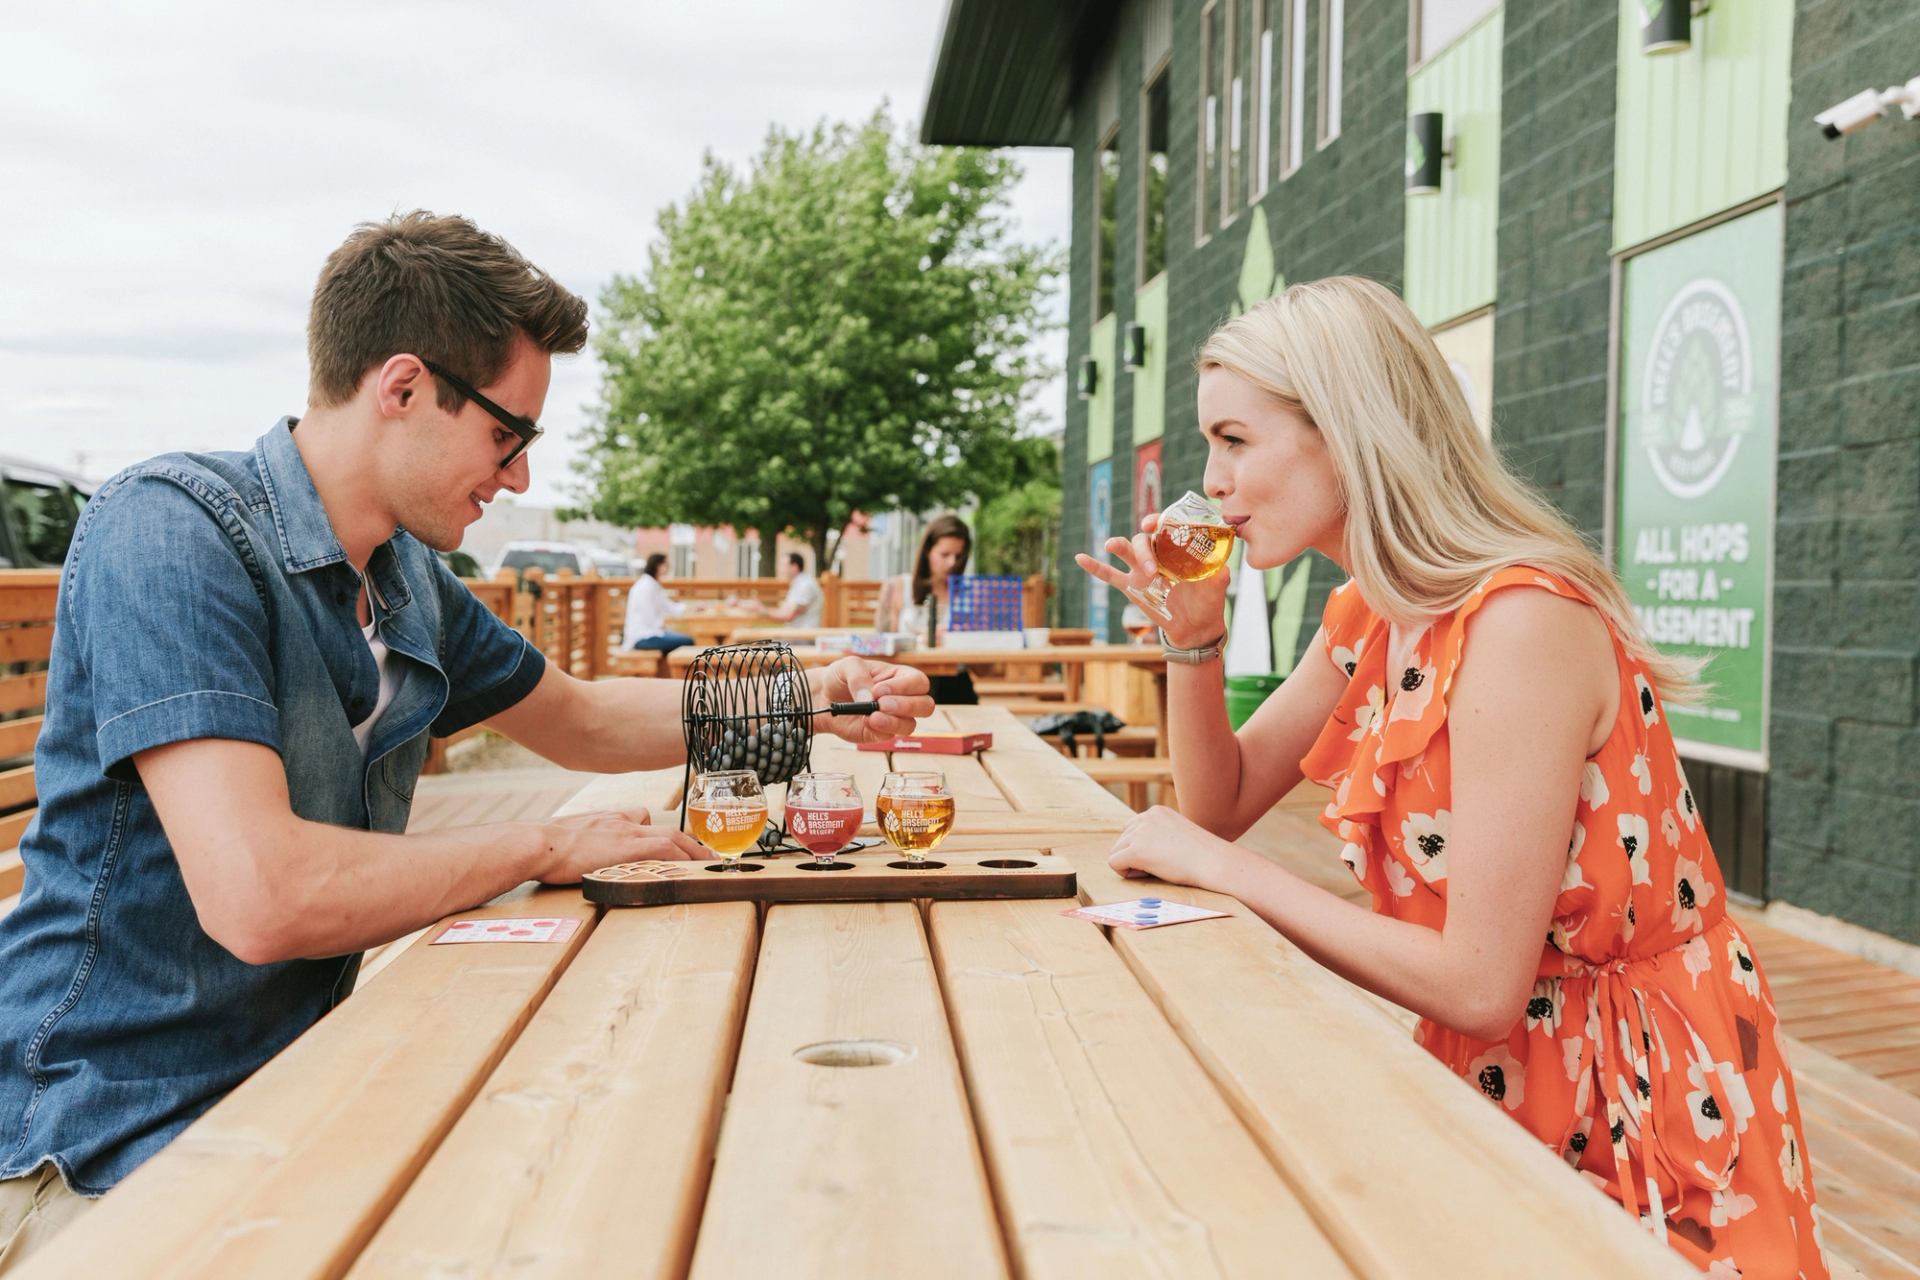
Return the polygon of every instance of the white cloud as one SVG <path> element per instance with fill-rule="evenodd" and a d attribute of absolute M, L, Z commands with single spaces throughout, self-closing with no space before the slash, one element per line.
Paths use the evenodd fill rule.
<path fill-rule="evenodd" d="M 493 0 L 342 0 L 264 5 L 227 0 L 78 0 L 10 11 L 0 54 L 0 449 L 101 475 L 156 451 L 239 448 L 305 400 L 304 325 L 308 291 L 323 259 L 357 222 L 416 207 L 467 214 L 591 300 L 614 274 L 641 271 L 658 211 L 693 188 L 704 151 L 737 165 L 755 153 L 769 128 L 864 118 L 885 98 L 899 120 L 918 120 L 945 0 L 765 0 L 697 5 L 569 0 L 534 6 Z M 560 500 L 598 379 L 597 363 L 586 355 L 556 366 L 529 502 Z M 1023 236 L 1066 243 L 1071 206 L 1067 153 L 1031 152 L 1012 215 Z M 1065 394 L 1056 383 L 1041 405 L 1057 421 Z"/>

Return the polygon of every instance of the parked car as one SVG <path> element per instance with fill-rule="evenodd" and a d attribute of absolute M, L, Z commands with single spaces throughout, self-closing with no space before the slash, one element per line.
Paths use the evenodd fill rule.
<path fill-rule="evenodd" d="M 596 548 L 587 548 L 586 551 L 595 572 L 602 577 L 619 578 L 634 577 L 635 573 L 632 560 L 625 555 Z"/>
<path fill-rule="evenodd" d="M 79 475 L 26 459 L 0 455 L 0 568 L 58 568 L 64 561 L 80 512 L 94 491 L 94 484 Z"/>
<path fill-rule="evenodd" d="M 562 571 L 578 576 L 585 576 L 592 572 L 591 561 L 580 548 L 570 543 L 526 540 L 508 542 L 494 568 L 495 574 L 504 569 L 516 571 L 516 577 L 523 577 L 527 569 L 537 568 L 550 576 Z"/>

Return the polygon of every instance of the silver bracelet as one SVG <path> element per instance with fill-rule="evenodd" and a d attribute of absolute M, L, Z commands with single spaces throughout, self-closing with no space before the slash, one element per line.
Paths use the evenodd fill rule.
<path fill-rule="evenodd" d="M 1200 647 L 1186 648 L 1172 644 L 1163 629 L 1157 628 L 1164 656 L 1169 663 L 1199 665 L 1218 660 L 1223 655 L 1226 644 L 1226 637 L 1224 633 L 1214 641 Z"/>

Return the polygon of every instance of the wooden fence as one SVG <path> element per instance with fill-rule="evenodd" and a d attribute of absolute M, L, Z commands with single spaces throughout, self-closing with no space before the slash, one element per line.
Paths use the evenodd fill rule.
<path fill-rule="evenodd" d="M 3 853 L 15 847 L 37 804 L 32 754 L 44 716 L 47 659 L 51 650 L 58 570 L 0 570 L 0 901 L 17 891 Z M 616 673 L 631 578 L 552 576 L 530 569 L 520 582 L 508 571 L 495 580 L 465 580 L 469 588 L 499 617 L 520 632 L 554 664 L 578 678 L 592 680 Z M 871 628 L 881 582 L 843 579 L 828 575 L 820 580 L 824 596 L 822 622 L 825 627 Z M 744 599 L 775 606 L 785 597 L 786 583 L 776 579 L 673 579 L 668 587 L 679 600 L 721 603 Z M 1041 625 L 1046 615 L 1048 585 L 1038 577 L 1026 580 L 1024 609 L 1027 625 Z M 443 767 L 445 742 L 437 739 L 428 764 L 429 771 Z"/>

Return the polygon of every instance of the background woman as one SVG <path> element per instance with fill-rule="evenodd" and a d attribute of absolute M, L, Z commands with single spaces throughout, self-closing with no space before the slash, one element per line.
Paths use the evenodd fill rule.
<path fill-rule="evenodd" d="M 653 552 L 647 559 L 643 571 L 630 590 L 623 634 L 624 644 L 629 650 L 656 650 L 666 652 L 693 643 L 693 636 L 667 629 L 667 620 L 683 616 L 686 606 L 672 599 L 659 580 L 667 573 L 667 555 Z"/>
<path fill-rule="evenodd" d="M 1662 695 L 1695 699 L 1694 672 L 1648 647 L 1614 576 L 1556 510 L 1513 478 L 1477 428 L 1443 358 L 1403 302 L 1373 281 L 1341 277 L 1296 286 L 1216 330 L 1199 356 L 1199 422 L 1209 450 L 1205 485 L 1245 543 L 1245 564 L 1263 570 L 1317 549 L 1351 576 L 1328 600 L 1321 630 L 1292 674 L 1236 735 L 1226 720 L 1220 659 L 1228 575 L 1176 587 L 1168 625 L 1170 742 L 1183 814 L 1157 807 L 1131 821 L 1110 855 L 1115 868 L 1233 894 L 1327 967 L 1420 1015 L 1417 1039 L 1700 1268 L 1747 1276 L 1824 1277 L 1803 1128 L 1773 1001 L 1747 940 L 1727 911 L 1724 884 L 1674 747 Z M 1369 912 L 1232 843 L 1305 775 L 1333 792 L 1323 818 L 1373 902 Z M 1106 543 L 1129 573 L 1080 555 L 1085 570 L 1114 586 L 1146 584 L 1154 563 L 1145 534 Z"/>
<path fill-rule="evenodd" d="M 883 587 L 876 608 L 876 629 L 882 632 L 904 632 L 914 635 L 921 644 L 934 648 L 944 640 L 951 610 L 950 579 L 965 572 L 971 549 L 971 532 L 966 522 L 951 514 L 937 517 L 925 529 L 917 551 L 914 571 L 891 578 Z M 951 676 L 931 676 L 935 703 L 975 704 L 978 700 L 970 676 L 963 670 Z"/>

